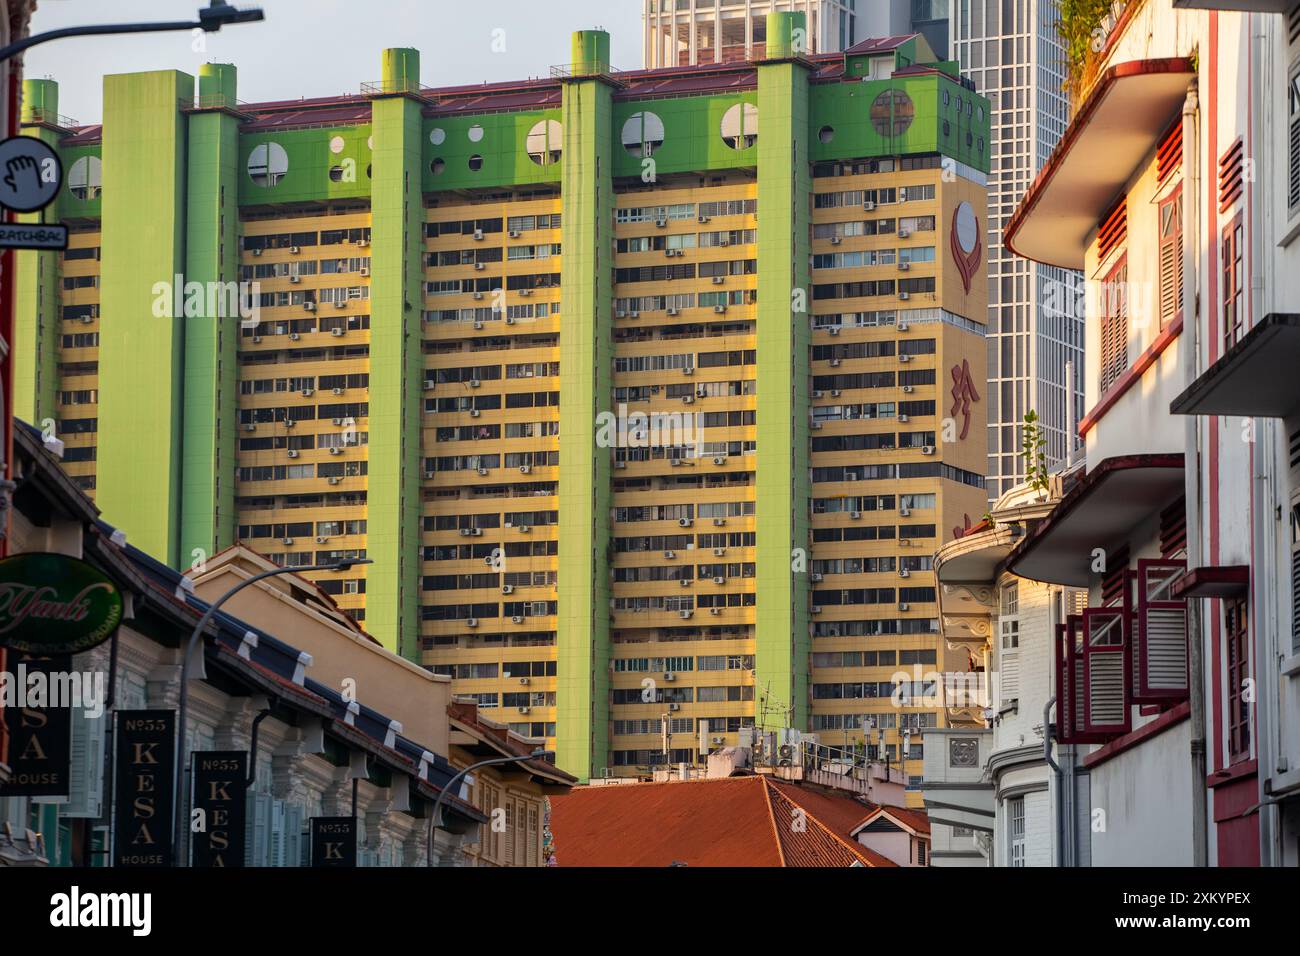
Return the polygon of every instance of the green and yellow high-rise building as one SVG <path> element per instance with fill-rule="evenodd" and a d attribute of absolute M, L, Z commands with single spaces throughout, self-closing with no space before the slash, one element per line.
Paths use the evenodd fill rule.
<path fill-rule="evenodd" d="M 801 14 L 772 15 L 764 61 L 624 73 L 610 69 L 606 33 L 576 33 L 569 63 L 542 80 L 432 89 L 420 85 L 417 50 L 385 50 L 381 80 L 353 96 L 246 105 L 230 65 L 105 77 L 103 126 L 63 126 L 52 81 L 28 81 L 23 119 L 62 153 L 69 186 L 46 214 L 72 227 L 69 251 L 20 256 L 17 414 L 58 432 L 69 471 L 134 543 L 183 567 L 239 540 L 289 565 L 363 553 L 374 562 L 318 584 L 382 642 L 442 673 L 508 724 L 557 748 L 559 765 L 579 775 L 624 774 L 663 759 L 662 718 L 670 731 L 668 760 L 693 762 L 750 726 L 812 730 L 830 747 L 862 743 L 864 715 L 913 774 L 924 728 L 945 723 L 938 708 L 889 699 L 898 670 L 928 674 L 952 664 L 939 639 L 930 554 L 984 511 L 984 195 L 989 152 L 987 104 L 917 37 L 864 42 L 842 54 L 803 55 Z M 910 755 L 897 751 L 903 727 L 916 727 Z"/>

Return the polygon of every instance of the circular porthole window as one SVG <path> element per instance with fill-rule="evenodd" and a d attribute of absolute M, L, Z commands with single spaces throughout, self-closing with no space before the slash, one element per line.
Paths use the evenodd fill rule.
<path fill-rule="evenodd" d="M 830 126 L 822 126 L 818 134 L 819 141 L 823 144 L 828 144 L 833 141 L 835 134 L 834 128 Z"/>
<path fill-rule="evenodd" d="M 440 145 L 445 142 L 446 136 L 445 130 L 441 128 L 433 128 L 430 132 L 429 138 L 432 145 Z"/>
<path fill-rule="evenodd" d="M 624 148 L 630 155 L 640 158 L 650 156 L 662 146 L 665 136 L 664 124 L 657 114 L 647 111 L 632 114 L 624 124 L 621 133 L 621 142 Z"/>
<path fill-rule="evenodd" d="M 445 161 L 440 158 L 436 158 L 431 162 L 430 167 L 431 173 L 436 176 L 441 175 L 445 172 Z"/>
<path fill-rule="evenodd" d="M 967 147 L 971 147 L 973 144 L 973 136 L 969 131 L 966 135 L 966 143 Z"/>
<path fill-rule="evenodd" d="M 942 102 L 944 107 L 950 106 L 951 100 L 951 96 L 950 91 L 944 90 L 942 94 Z"/>
<path fill-rule="evenodd" d="M 288 159 L 286 151 L 277 143 L 272 142 L 255 146 L 248 157 L 247 171 L 254 184 L 263 187 L 271 187 L 277 185 L 288 172 Z"/>
<path fill-rule="evenodd" d="M 870 108 L 870 117 L 873 127 L 879 135 L 886 137 L 903 135 L 911 126 L 915 115 L 915 106 L 911 98 L 901 90 L 886 90 L 876 97 Z"/>
<path fill-rule="evenodd" d="M 483 156 L 476 154 L 469 157 L 468 162 L 468 168 L 472 171 L 478 171 L 482 169 L 483 163 Z"/>
<path fill-rule="evenodd" d="M 942 124 L 942 132 L 944 137 L 948 139 L 951 135 L 951 125 L 948 120 L 944 120 Z"/>
<path fill-rule="evenodd" d="M 758 110 L 755 105 L 748 103 L 742 103 L 731 106 L 724 114 L 721 120 L 720 131 L 723 141 L 733 150 L 742 150 L 755 146 L 758 134 Z"/>
<path fill-rule="evenodd" d="M 337 183 L 344 181 L 344 167 L 340 165 L 335 165 L 330 168 L 328 173 L 330 181 Z"/>
<path fill-rule="evenodd" d="M 367 138 L 367 148 L 372 151 L 374 147 L 373 144 L 373 134 Z"/>
<path fill-rule="evenodd" d="M 484 136 L 484 130 L 482 126 L 478 124 L 475 124 L 469 128 L 467 133 L 469 141 L 476 143 L 481 141 Z"/>
<path fill-rule="evenodd" d="M 982 155 L 985 149 L 985 141 L 983 137 L 980 137 L 977 142 L 978 150 Z"/>
<path fill-rule="evenodd" d="M 984 108 L 980 105 L 976 110 L 976 116 L 978 120 L 982 122 L 984 118 Z"/>
<path fill-rule="evenodd" d="M 368 164 L 366 168 L 366 172 L 367 178 L 372 178 L 372 165 Z"/>
<path fill-rule="evenodd" d="M 964 109 L 964 102 L 963 98 L 959 96 L 956 102 L 956 108 L 959 115 Z"/>
<path fill-rule="evenodd" d="M 342 136 L 333 136 L 330 140 L 329 146 L 330 152 L 336 155 L 342 153 L 345 147 L 345 142 Z"/>
<path fill-rule="evenodd" d="M 82 156 L 71 165 L 68 175 L 68 188 L 74 197 L 81 200 L 93 200 L 100 197 L 102 186 L 102 166 L 100 158 L 95 156 Z"/>
<path fill-rule="evenodd" d="M 526 141 L 526 153 L 534 163 L 540 166 L 549 166 L 559 161 L 562 150 L 562 125 L 556 120 L 543 120 L 534 125 L 529 132 Z"/>

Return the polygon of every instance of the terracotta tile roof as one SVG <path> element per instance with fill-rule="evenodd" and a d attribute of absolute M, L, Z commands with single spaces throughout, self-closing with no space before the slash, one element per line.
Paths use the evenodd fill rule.
<path fill-rule="evenodd" d="M 559 866 L 667 866 L 677 861 L 692 866 L 778 867 L 783 866 L 894 866 L 887 858 L 851 841 L 841 823 L 850 817 L 861 819 L 867 808 L 849 799 L 818 795 L 794 786 L 776 784 L 764 775 L 678 782 L 579 787 L 565 795 L 551 797 L 551 824 Z M 837 799 L 850 806 L 843 808 L 830 807 Z M 825 821 L 820 812 L 836 818 Z M 790 825 L 798 817 L 802 827 Z"/>
<path fill-rule="evenodd" d="M 875 820 L 882 815 L 891 819 L 896 823 L 911 830 L 920 835 L 928 836 L 931 831 L 928 816 L 925 812 L 904 808 L 889 806 L 881 806 L 875 808 L 868 816 L 855 825 L 851 832 L 855 833 Z"/>

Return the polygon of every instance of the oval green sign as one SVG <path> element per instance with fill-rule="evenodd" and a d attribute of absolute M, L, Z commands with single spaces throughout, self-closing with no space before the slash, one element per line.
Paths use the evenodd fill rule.
<path fill-rule="evenodd" d="M 109 638 L 120 624 L 123 614 L 123 598 L 113 583 L 92 565 L 68 555 L 32 552 L 19 554 L 0 560 L 0 645 L 29 653 L 75 653 L 91 649 Z"/>

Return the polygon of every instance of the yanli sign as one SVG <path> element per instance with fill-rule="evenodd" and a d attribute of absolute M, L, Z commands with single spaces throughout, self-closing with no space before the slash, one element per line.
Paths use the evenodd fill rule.
<path fill-rule="evenodd" d="M 91 649 L 110 637 L 122 621 L 123 605 L 121 594 L 110 580 L 88 563 L 62 554 L 31 552 L 16 555 L 0 560 L 0 646 L 36 655 L 62 653 L 72 654 Z"/>

